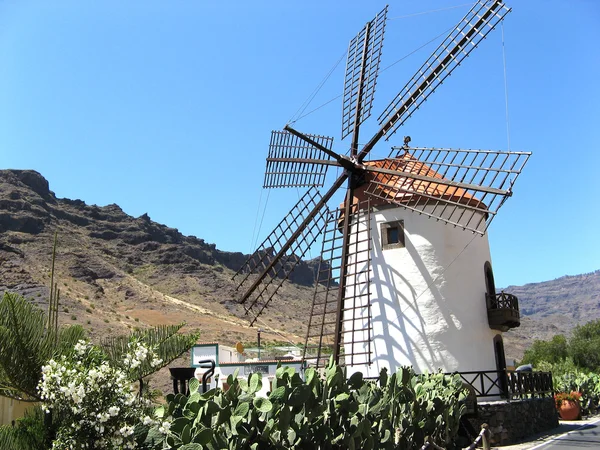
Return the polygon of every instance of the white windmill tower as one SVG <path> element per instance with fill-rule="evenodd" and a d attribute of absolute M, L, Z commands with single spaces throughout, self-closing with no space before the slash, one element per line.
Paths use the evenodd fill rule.
<path fill-rule="evenodd" d="M 412 366 L 418 371 L 467 372 L 506 368 L 501 332 L 519 325 L 518 303 L 513 296 L 495 293 L 488 238 L 485 232 L 495 206 L 506 198 L 498 193 L 520 170 L 529 157 L 529 153 L 515 152 L 510 154 L 492 151 L 413 148 L 406 146 L 394 150 L 394 158 L 367 162 L 372 167 L 405 172 L 406 176 L 377 173 L 367 174 L 367 182 L 354 190 L 354 202 L 357 212 L 351 216 L 351 248 L 348 259 L 348 280 L 346 297 L 356 299 L 355 303 L 344 310 L 344 341 L 347 365 L 367 376 L 376 377 L 384 367 L 393 370 L 403 366 Z M 464 188 L 443 183 L 458 177 L 469 182 L 487 177 L 493 186 L 478 199 Z M 499 158 L 503 159 L 502 169 L 489 169 L 490 163 Z"/>
<path fill-rule="evenodd" d="M 348 156 L 332 151 L 333 138 L 303 134 L 286 125 L 284 132 L 272 131 L 264 188 L 310 186 L 306 193 L 237 273 L 245 292 L 240 300 L 254 323 L 319 235 L 323 234 L 321 262 L 307 330 L 305 360 L 319 367 L 332 355 L 336 362 L 375 377 L 383 367 L 393 370 L 403 365 L 413 365 L 416 371 L 435 370 L 454 371 L 489 370 L 501 365 L 504 355 L 498 333 L 518 324 L 518 308 L 513 297 L 495 294 L 486 230 L 501 205 L 512 193 L 512 186 L 530 154 L 522 152 L 410 148 L 408 138 L 385 159 L 366 161 L 366 157 L 382 137 L 390 137 L 497 24 L 511 11 L 499 0 L 478 1 L 379 117 L 380 129 L 359 151 L 358 146 L 360 124 L 370 116 L 382 47 L 387 6 L 350 41 L 344 89 L 342 138 L 352 135 Z M 328 166 L 338 166 L 345 170 L 325 193 L 320 193 Z M 333 196 L 346 183 L 346 199 L 339 208 L 327 206 Z"/>

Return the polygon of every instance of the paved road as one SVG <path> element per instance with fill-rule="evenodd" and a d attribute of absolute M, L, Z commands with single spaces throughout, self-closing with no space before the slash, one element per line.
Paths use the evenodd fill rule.
<path fill-rule="evenodd" d="M 530 450 L 538 449 L 543 450 L 587 449 L 600 449 L 600 420 L 586 424 L 567 433 L 555 437 L 543 443 L 530 447 Z"/>

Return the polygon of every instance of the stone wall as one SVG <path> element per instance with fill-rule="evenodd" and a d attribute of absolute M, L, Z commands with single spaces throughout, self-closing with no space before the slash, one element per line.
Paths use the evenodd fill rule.
<path fill-rule="evenodd" d="M 492 434 L 491 441 L 492 445 L 506 445 L 515 443 L 536 434 L 559 426 L 558 417 L 553 397 L 506 401 L 478 402 L 478 418 L 470 419 L 477 431 L 483 423 L 487 423 Z"/>

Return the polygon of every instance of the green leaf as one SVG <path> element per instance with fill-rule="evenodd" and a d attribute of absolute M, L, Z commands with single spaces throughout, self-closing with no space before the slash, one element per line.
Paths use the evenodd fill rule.
<path fill-rule="evenodd" d="M 345 393 L 340 393 L 335 397 L 335 401 L 338 402 L 346 401 L 350 397 L 349 394 Z"/>
<path fill-rule="evenodd" d="M 352 438 L 350 438 L 348 447 L 349 450 L 354 450 L 356 449 L 354 439 Z"/>
<path fill-rule="evenodd" d="M 189 423 L 184 426 L 184 427 L 181 433 L 181 440 L 183 444 L 187 444 L 191 442 L 191 428 Z"/>
<path fill-rule="evenodd" d="M 249 409 L 249 403 L 245 402 L 243 402 L 239 404 L 238 405 L 234 411 L 233 416 L 239 416 L 246 417 L 248 413 Z"/>
<path fill-rule="evenodd" d="M 386 442 L 390 441 L 391 435 L 392 435 L 390 429 L 385 429 L 383 437 L 381 440 L 382 443 L 386 443 Z"/>
<path fill-rule="evenodd" d="M 273 402 L 281 403 L 284 402 L 286 395 L 286 390 L 285 386 L 280 386 L 273 390 L 269 395 L 269 399 Z"/>
<path fill-rule="evenodd" d="M 148 445 L 149 448 L 159 448 L 160 444 L 158 444 L 164 442 L 164 435 L 158 431 L 158 427 L 153 427 L 148 430 L 148 433 L 144 442 Z"/>
<path fill-rule="evenodd" d="M 187 400 L 187 404 L 195 403 L 199 402 L 201 398 L 200 393 L 199 393 L 196 391 L 191 394 Z"/>
<path fill-rule="evenodd" d="M 293 445 L 296 439 L 296 433 L 294 429 L 293 428 L 289 428 L 287 432 L 287 441 L 291 444 Z"/>
<path fill-rule="evenodd" d="M 225 407 L 218 413 L 216 425 L 219 426 L 229 421 L 229 420 L 231 416 L 231 410 L 229 407 Z"/>
<path fill-rule="evenodd" d="M 188 419 L 184 417 L 180 417 L 173 420 L 173 421 L 170 428 L 173 433 L 180 434 L 183 430 L 185 426 L 189 423 Z"/>
<path fill-rule="evenodd" d="M 279 419 L 279 428 L 282 433 L 286 433 L 290 423 L 292 414 L 291 413 L 290 408 L 285 406 L 280 410 Z"/>
<path fill-rule="evenodd" d="M 363 376 L 362 372 L 356 372 L 349 378 L 348 382 L 349 386 L 353 389 L 359 389 L 363 384 Z"/>
<path fill-rule="evenodd" d="M 203 450 L 203 446 L 201 444 L 197 443 L 189 443 L 187 444 L 182 445 L 184 446 L 179 447 L 179 450 Z"/>
<path fill-rule="evenodd" d="M 282 366 L 278 366 L 275 374 L 277 379 L 278 378 L 282 378 L 282 377 L 284 373 L 284 367 Z"/>
<path fill-rule="evenodd" d="M 200 385 L 199 381 L 195 378 L 193 378 L 189 380 L 189 386 L 190 394 L 193 394 L 197 392 Z"/>
<path fill-rule="evenodd" d="M 262 383 L 261 378 L 262 378 L 261 374 L 257 373 L 253 373 L 250 377 L 249 384 L 249 388 L 248 392 L 252 394 L 253 394 L 260 390 L 262 386 Z"/>
<path fill-rule="evenodd" d="M 172 435 L 168 435 L 166 438 L 166 441 L 169 447 L 167 448 L 175 448 L 175 444 L 176 445 L 174 437 Z"/>
<path fill-rule="evenodd" d="M 193 439 L 194 442 L 205 445 L 211 442 L 213 435 L 213 430 L 209 428 L 205 428 L 196 433 Z"/>
<path fill-rule="evenodd" d="M 299 406 L 304 404 L 307 400 L 310 394 L 310 390 L 308 386 L 304 385 L 299 385 L 293 389 L 288 400 L 288 404 L 291 406 Z"/>
<path fill-rule="evenodd" d="M 273 406 L 270 400 L 266 398 L 261 397 L 257 397 L 253 400 L 253 404 L 256 409 L 261 412 L 265 413 L 270 412 L 273 408 Z"/>
<path fill-rule="evenodd" d="M 237 428 L 238 425 L 244 418 L 245 417 L 232 415 L 230 418 L 230 421 L 231 431 L 233 435 L 238 435 Z"/>
<path fill-rule="evenodd" d="M 383 368 L 380 373 L 379 384 L 382 388 L 387 386 L 388 382 L 388 373 L 387 368 Z"/>

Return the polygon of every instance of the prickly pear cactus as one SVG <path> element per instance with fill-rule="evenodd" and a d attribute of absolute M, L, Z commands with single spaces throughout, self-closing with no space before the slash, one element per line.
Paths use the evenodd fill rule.
<path fill-rule="evenodd" d="M 168 404 L 159 414 L 172 422 L 168 434 L 159 442 L 155 441 L 147 448 L 188 450 L 247 449 L 253 450 L 272 449 L 418 449 L 428 440 L 442 446 L 450 446 L 457 433 L 459 419 L 464 410 L 461 401 L 464 397 L 460 378 L 441 374 L 417 375 L 409 368 L 404 368 L 389 376 L 384 370 L 377 382 L 364 380 L 359 372 L 347 378 L 343 368 L 331 363 L 322 374 L 311 368 L 305 370 L 304 379 L 290 367 L 278 367 L 270 394 L 266 397 L 257 395 L 263 385 L 260 373 L 238 379 L 237 373 L 228 377 L 229 390 L 214 389 L 204 393 L 199 392 L 199 383 L 193 378 L 190 382 L 190 396 L 186 397 L 180 394 L 167 396 Z M 157 437 L 157 429 L 151 429 L 148 435 Z"/>

